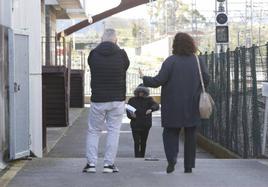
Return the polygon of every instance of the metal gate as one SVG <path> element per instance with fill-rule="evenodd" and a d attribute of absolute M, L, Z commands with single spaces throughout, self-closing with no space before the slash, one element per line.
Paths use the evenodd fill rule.
<path fill-rule="evenodd" d="M 10 159 L 16 159 L 30 155 L 29 141 L 30 143 L 29 126 L 29 37 L 26 33 L 20 32 L 15 32 L 9 31 L 9 80 L 10 112 Z"/>

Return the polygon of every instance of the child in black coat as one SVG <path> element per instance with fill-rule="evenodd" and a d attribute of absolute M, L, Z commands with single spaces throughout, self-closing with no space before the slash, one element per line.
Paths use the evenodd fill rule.
<path fill-rule="evenodd" d="M 134 141 L 135 158 L 136 157 L 141 157 L 143 158 L 145 156 L 146 144 L 150 128 L 151 128 L 152 124 L 152 113 L 153 111 L 157 111 L 159 108 L 159 104 L 158 104 L 154 101 L 152 97 L 149 96 L 149 90 L 148 88 L 143 86 L 143 84 L 141 84 L 135 89 L 134 93 L 134 97 L 130 98 L 128 102 L 128 104 L 135 108 L 136 110 L 134 113 L 128 110 L 127 111 L 127 115 L 130 120 L 131 118 L 130 126 L 131 124 L 132 133 Z"/>

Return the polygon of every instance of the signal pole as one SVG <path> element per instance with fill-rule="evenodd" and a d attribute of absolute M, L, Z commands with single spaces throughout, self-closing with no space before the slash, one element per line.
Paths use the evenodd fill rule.
<path fill-rule="evenodd" d="M 229 46 L 229 36 L 228 17 L 228 5 L 227 0 L 215 0 L 215 33 L 216 38 L 215 43 L 215 50 L 217 53 L 221 51 L 226 51 Z"/>

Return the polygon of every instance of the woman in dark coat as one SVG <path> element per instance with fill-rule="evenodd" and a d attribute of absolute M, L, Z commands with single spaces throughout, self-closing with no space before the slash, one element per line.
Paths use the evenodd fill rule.
<path fill-rule="evenodd" d="M 197 62 L 195 55 L 197 51 L 193 38 L 189 35 L 185 33 L 177 33 L 173 42 L 173 54 L 164 61 L 159 72 L 155 77 L 144 76 L 140 69 L 140 76 L 143 80 L 144 85 L 150 87 L 157 87 L 162 86 L 161 93 L 161 110 L 163 133 L 163 140 L 166 157 L 168 162 L 167 173 L 173 172 L 177 159 L 179 148 L 179 134 L 182 128 L 184 128 L 184 134 L 185 138 L 184 145 L 184 163 L 185 173 L 191 173 L 193 168 L 195 167 L 196 141 L 196 128 L 201 122 L 199 111 L 199 101 L 201 90 L 201 85 Z M 200 59 L 201 67 L 205 85 L 208 85 L 209 78 L 206 66 Z"/>
<path fill-rule="evenodd" d="M 136 109 L 135 113 L 133 113 L 127 110 L 127 115 L 130 120 L 131 118 L 131 123 L 130 121 L 134 142 L 134 147 L 135 157 L 139 157 L 142 158 L 145 156 L 146 144 L 150 128 L 151 128 L 152 124 L 152 112 L 157 111 L 159 108 L 159 104 L 154 101 L 152 97 L 149 97 L 149 89 L 141 84 L 135 89 L 134 93 L 134 97 L 130 98 L 128 102 L 128 104 L 135 108 Z"/>

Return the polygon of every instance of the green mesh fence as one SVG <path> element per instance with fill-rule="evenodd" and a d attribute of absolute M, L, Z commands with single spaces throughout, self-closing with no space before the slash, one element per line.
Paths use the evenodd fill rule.
<path fill-rule="evenodd" d="M 233 51 L 226 50 L 228 51 L 217 53 L 206 53 L 200 57 L 207 63 L 210 76 L 210 83 L 208 89 L 215 101 L 216 106 L 213 114 L 209 120 L 204 120 L 202 126 L 200 126 L 200 132 L 206 137 L 220 144 L 244 158 L 253 158 L 261 156 L 261 150 L 263 134 L 264 113 L 265 105 L 265 99 L 262 95 L 261 90 L 262 86 L 262 82 L 267 81 L 268 73 L 268 44 L 261 46 L 253 46 L 249 48 L 240 47 Z M 127 73 L 127 95 L 129 96 L 133 95 L 134 88 L 142 82 L 137 74 Z M 160 88 L 155 89 L 151 89 L 151 95 L 160 95 Z M 266 156 L 268 156 L 268 138 L 267 136 L 266 149 Z"/>
<path fill-rule="evenodd" d="M 227 148 L 245 158 L 252 158 L 261 156 L 261 147 L 263 132 L 264 111 L 265 105 L 265 99 L 261 94 L 262 82 L 267 81 L 268 73 L 268 45 L 262 46 L 253 46 L 249 48 L 242 47 L 238 48 L 234 51 L 229 51 L 217 53 L 205 54 L 201 56 L 208 66 L 210 77 L 210 84 L 208 90 L 214 98 L 216 106 L 213 114 L 210 120 L 203 121 L 204 124 L 200 127 L 200 131 L 203 135 Z"/>

